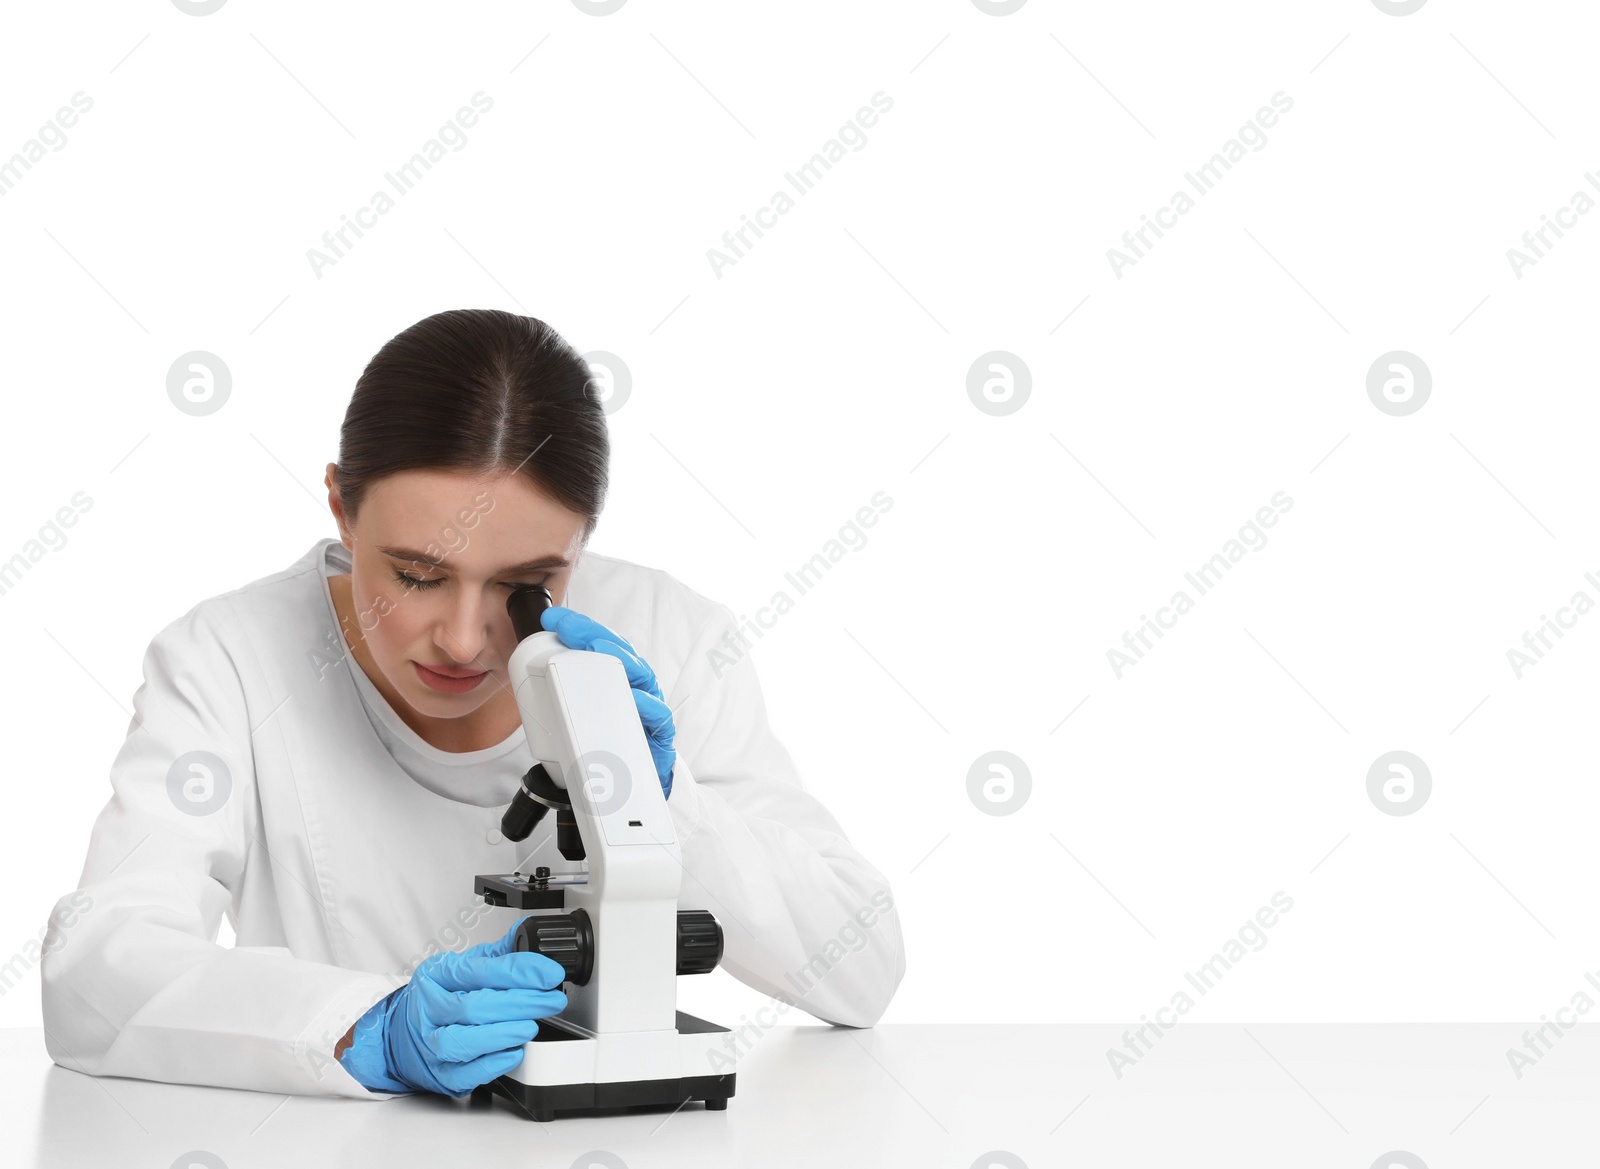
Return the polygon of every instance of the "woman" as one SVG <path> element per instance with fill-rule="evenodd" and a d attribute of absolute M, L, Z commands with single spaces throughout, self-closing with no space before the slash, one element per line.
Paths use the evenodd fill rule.
<path fill-rule="evenodd" d="M 724 928 L 723 967 L 743 982 L 832 1024 L 869 1027 L 882 1015 L 905 970 L 899 923 L 884 877 L 853 849 L 830 812 L 804 790 L 791 758 L 770 729 L 751 660 L 725 665 L 734 615 L 661 571 L 584 550 L 605 501 L 609 448 L 606 421 L 584 361 L 544 322 L 493 310 L 456 310 L 425 318 L 384 345 L 358 379 L 326 481 L 340 537 L 320 540 L 288 568 L 198 604 L 158 633 L 148 649 L 130 731 L 111 768 L 112 796 L 95 823 L 80 887 L 56 904 L 41 964 L 46 1047 L 57 1064 L 94 1074 L 368 1099 L 417 1089 L 459 1096 L 515 1066 L 541 1019 L 564 1008 L 559 966 L 538 954 L 508 952 L 518 913 L 484 906 L 471 889 L 475 874 L 573 866 L 555 850 L 553 816 L 520 845 L 500 837 L 499 817 L 533 761 L 505 669 L 517 641 L 504 602 L 515 586 L 543 583 L 555 603 L 542 620 L 566 644 L 623 660 L 682 850 L 681 908 L 710 909 Z M 215 942 L 225 912 L 237 935 L 231 949 Z"/>

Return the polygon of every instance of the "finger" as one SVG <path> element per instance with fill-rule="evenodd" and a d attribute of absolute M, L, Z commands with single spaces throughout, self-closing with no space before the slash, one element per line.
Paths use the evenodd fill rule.
<path fill-rule="evenodd" d="M 676 754 L 675 750 L 669 749 L 661 750 L 652 745 L 651 749 L 657 775 L 660 780 L 664 796 L 670 798 Z"/>
<path fill-rule="evenodd" d="M 559 987 L 565 978 L 565 970 L 559 963 L 536 951 L 528 951 L 486 956 L 469 953 L 448 952 L 439 956 L 443 961 L 428 974 L 443 990 L 468 991 L 487 988 L 548 990 Z"/>
<path fill-rule="evenodd" d="M 505 990 L 490 988 L 461 992 L 447 991 L 434 985 L 427 997 L 426 1016 L 434 1025 L 463 1024 L 486 1024 L 544 1017 L 565 1009 L 566 1001 L 564 993 L 558 990 L 537 990 L 524 988 Z"/>
<path fill-rule="evenodd" d="M 587 616 L 561 606 L 552 606 L 544 611 L 540 620 L 547 630 L 557 632 L 562 642 L 570 648 L 606 653 L 619 659 L 623 664 L 631 687 L 641 688 L 660 696 L 659 685 L 653 670 L 627 639 Z"/>
<path fill-rule="evenodd" d="M 592 650 L 618 658 L 622 663 L 631 688 L 648 692 L 659 698 L 661 694 L 656 676 L 652 668 L 631 647 L 618 644 L 606 638 L 599 638 L 592 643 Z"/>
<path fill-rule="evenodd" d="M 596 639 L 602 638 L 616 642 L 626 642 L 620 636 L 590 617 L 563 606 L 553 606 L 546 609 L 540 619 L 545 629 L 556 632 L 564 644 L 570 648 L 589 650 Z"/>
<path fill-rule="evenodd" d="M 465 1063 L 442 1065 L 435 1069 L 435 1077 L 450 1095 L 460 1098 L 474 1089 L 514 1070 L 524 1059 L 524 1051 L 520 1046 L 506 1051 L 490 1053 Z"/>
<path fill-rule="evenodd" d="M 532 1018 L 480 1025 L 460 1024 L 441 1026 L 423 1036 L 425 1044 L 438 1060 L 447 1063 L 467 1063 L 484 1055 L 520 1046 L 533 1040 L 538 1032 L 538 1022 Z"/>
<path fill-rule="evenodd" d="M 486 943 L 476 949 L 478 953 L 485 956 L 499 956 L 513 952 L 515 935 L 525 918 L 519 920 L 510 927 L 503 937 L 494 942 Z"/>
<path fill-rule="evenodd" d="M 636 688 L 633 692 L 636 707 L 643 725 L 653 739 L 659 739 L 668 744 L 676 734 L 671 709 L 660 699 Z"/>

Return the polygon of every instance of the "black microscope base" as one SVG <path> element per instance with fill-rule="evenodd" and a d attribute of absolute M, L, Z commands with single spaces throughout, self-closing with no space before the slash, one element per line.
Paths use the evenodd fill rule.
<path fill-rule="evenodd" d="M 652 1106 L 679 1106 L 692 1100 L 703 1100 L 707 1110 L 724 1110 L 735 1093 L 736 1072 L 718 1074 L 625 1081 L 544 1085 L 527 1083 L 504 1075 L 472 1091 L 472 1104 L 491 1103 L 496 1095 L 507 1099 L 533 1120 L 547 1122 L 556 1119 L 556 1112 L 572 1115 L 591 1115 L 607 1111 Z M 727 1034 L 729 1029 L 680 1011 L 675 1012 L 676 1029 L 682 1034 Z M 559 1043 L 580 1040 L 580 1034 L 558 1025 L 541 1025 L 534 1043 Z"/>
<path fill-rule="evenodd" d="M 735 1092 L 736 1072 L 720 1075 L 581 1084 L 543 1085 L 528 1084 L 504 1075 L 473 1091 L 473 1103 L 499 1096 L 514 1104 L 532 1120 L 546 1122 L 554 1120 L 558 1111 L 564 1114 L 589 1115 L 604 1111 L 642 1106 L 680 1105 L 688 1101 L 704 1100 L 706 1110 L 723 1110 Z"/>

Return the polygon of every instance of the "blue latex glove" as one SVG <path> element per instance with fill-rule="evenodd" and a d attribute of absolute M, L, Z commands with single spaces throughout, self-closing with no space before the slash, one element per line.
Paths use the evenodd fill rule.
<path fill-rule="evenodd" d="M 623 663 L 641 721 L 646 733 L 664 796 L 670 797 L 676 754 L 674 746 L 675 728 L 670 708 L 666 704 L 653 670 L 640 656 L 627 640 L 587 616 L 562 606 L 552 606 L 544 610 L 541 620 L 545 629 L 556 633 L 567 648 L 610 654 Z"/>
<path fill-rule="evenodd" d="M 560 964 L 538 952 L 513 952 L 515 925 L 502 939 L 460 951 L 431 955 L 417 966 L 410 981 L 373 1006 L 356 1022 L 352 1045 L 340 1056 L 340 1064 L 368 1090 L 391 1093 L 426 1091 L 458 1098 L 518 1066 L 523 1059 L 523 1048 L 538 1032 L 537 1019 L 557 1014 L 568 1006 L 561 988 L 566 973 Z"/>

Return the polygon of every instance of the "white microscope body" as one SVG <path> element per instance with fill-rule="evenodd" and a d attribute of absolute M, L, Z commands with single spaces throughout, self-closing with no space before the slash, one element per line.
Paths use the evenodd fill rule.
<path fill-rule="evenodd" d="M 676 976 L 709 971 L 721 960 L 722 930 L 707 911 L 679 911 L 677 903 L 683 869 L 675 830 L 623 664 L 612 655 L 569 649 L 538 620 L 550 601 L 547 592 L 536 586 L 515 591 L 507 604 L 520 639 L 508 668 L 535 762 L 503 819 L 506 837 L 523 840 L 548 810 L 557 811 L 557 846 L 569 861 L 588 860 L 588 873 L 480 875 L 475 888 L 491 904 L 536 911 L 517 931 L 516 949 L 541 951 L 567 968 L 567 1009 L 543 1020 L 520 1065 L 485 1088 L 514 1102 L 534 1120 L 553 1120 L 556 1113 L 704 1100 L 707 1109 L 724 1109 L 735 1088 L 734 1048 L 725 1042 L 729 1030 L 676 1010 Z"/>

